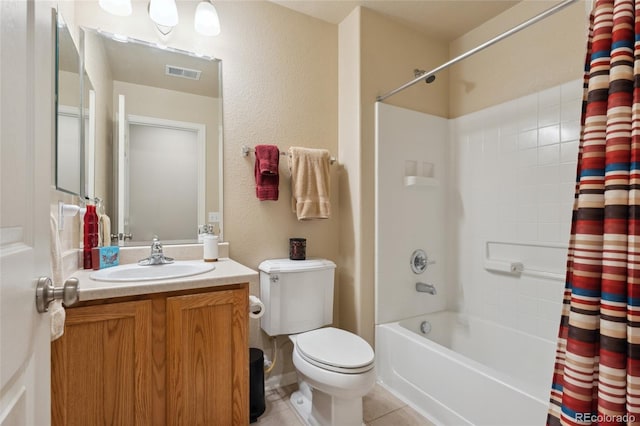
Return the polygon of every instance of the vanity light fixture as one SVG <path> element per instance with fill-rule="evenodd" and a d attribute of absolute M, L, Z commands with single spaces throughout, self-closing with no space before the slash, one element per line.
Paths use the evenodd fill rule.
<path fill-rule="evenodd" d="M 104 10 L 114 15 L 121 16 L 127 16 L 131 15 L 132 11 L 132 7 L 131 0 L 99 0 L 99 6 Z"/>
<path fill-rule="evenodd" d="M 150 18 L 154 23 L 162 36 L 166 36 L 170 34 L 174 27 L 178 25 L 179 19 L 176 0 L 150 0 L 148 7 L 148 13 Z M 200 2 L 197 6 L 194 19 L 194 27 L 196 32 L 201 35 L 208 36 L 217 36 L 220 32 L 220 21 L 216 9 L 210 0 L 206 0 Z M 99 4 L 102 9 L 112 14 L 120 16 L 129 16 L 132 12 L 132 7 L 131 0 L 99 0 Z"/>
<path fill-rule="evenodd" d="M 218 15 L 216 9 L 211 2 L 207 0 L 199 3 L 196 9 L 194 23 L 195 31 L 201 35 L 210 36 L 217 36 L 220 32 L 220 24 Z"/>

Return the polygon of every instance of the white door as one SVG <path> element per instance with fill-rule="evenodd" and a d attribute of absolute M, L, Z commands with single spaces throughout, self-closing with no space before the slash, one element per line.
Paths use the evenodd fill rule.
<path fill-rule="evenodd" d="M 199 181 L 199 163 L 205 156 L 199 150 L 198 131 L 150 124 L 136 124 L 130 118 L 129 122 L 128 181 L 129 207 L 127 214 L 129 229 L 137 241 L 151 241 L 156 234 L 162 242 L 178 242 L 197 238 L 198 223 L 204 223 L 204 207 L 199 218 L 198 189 L 204 184 Z M 161 188 L 165 197 L 158 197 L 156 192 Z"/>
<path fill-rule="evenodd" d="M 50 424 L 50 346 L 49 315 L 37 313 L 35 305 L 35 288 L 37 277 L 49 275 L 49 211 L 53 104 L 52 75 L 53 26 L 50 3 L 39 0 L 0 0 L 0 285 L 0 426 L 29 425 L 45 426 Z"/>

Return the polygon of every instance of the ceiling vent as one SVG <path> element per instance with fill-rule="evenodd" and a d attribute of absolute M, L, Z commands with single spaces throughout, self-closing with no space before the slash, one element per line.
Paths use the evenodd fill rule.
<path fill-rule="evenodd" d="M 166 65 L 165 69 L 166 75 L 194 80 L 199 80 L 201 75 L 202 71 L 185 68 L 177 66 L 170 65 Z"/>

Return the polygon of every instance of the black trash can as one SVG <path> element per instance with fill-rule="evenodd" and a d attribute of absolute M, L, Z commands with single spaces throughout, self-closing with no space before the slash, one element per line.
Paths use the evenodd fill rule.
<path fill-rule="evenodd" d="M 264 378 L 264 355 L 263 351 L 257 348 L 250 348 L 249 360 L 250 386 L 250 423 L 256 422 L 259 416 L 263 414 L 266 408 L 265 401 Z"/>

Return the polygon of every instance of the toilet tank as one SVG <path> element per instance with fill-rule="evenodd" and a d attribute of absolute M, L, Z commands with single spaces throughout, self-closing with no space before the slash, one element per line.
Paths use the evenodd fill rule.
<path fill-rule="evenodd" d="M 259 266 L 260 274 L 260 289 L 261 299 L 265 306 L 265 312 L 261 320 L 261 328 L 270 336 L 293 334 L 315 329 L 333 323 L 333 313 L 334 275 L 336 266 L 332 261 L 321 259 L 298 260 L 282 259 L 264 260 Z"/>

